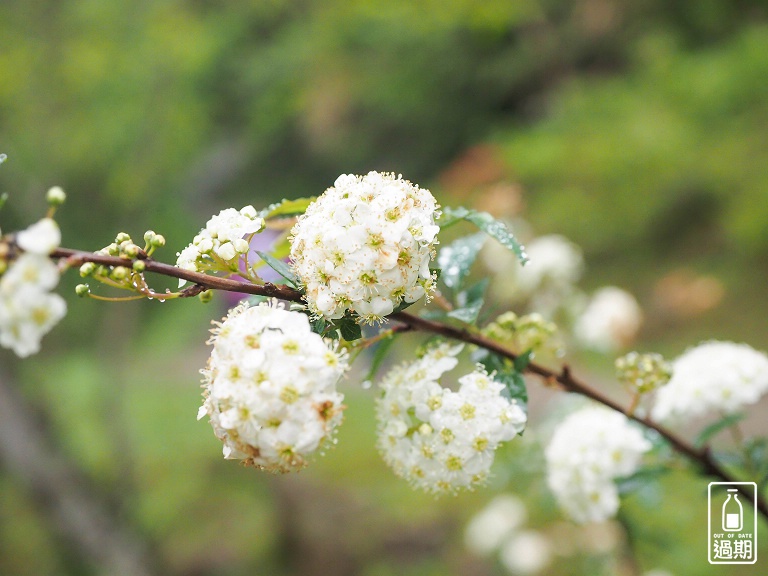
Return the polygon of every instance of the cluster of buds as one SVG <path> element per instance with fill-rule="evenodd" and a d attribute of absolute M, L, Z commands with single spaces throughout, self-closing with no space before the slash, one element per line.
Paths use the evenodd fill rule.
<path fill-rule="evenodd" d="M 80 276 L 84 278 L 91 277 L 100 282 L 114 287 L 142 292 L 147 289 L 142 275 L 146 268 L 145 259 L 151 255 L 156 249 L 166 245 L 165 237 L 150 230 L 144 233 L 144 248 L 134 242 L 129 234 L 124 232 L 118 233 L 113 242 L 95 253 L 96 255 L 109 256 L 126 260 L 125 265 L 111 266 L 89 262 L 84 263 L 79 270 Z M 84 297 L 90 294 L 90 288 L 88 284 L 78 284 L 75 290 L 78 296 Z"/>
<path fill-rule="evenodd" d="M 634 351 L 616 359 L 615 364 L 617 379 L 626 384 L 634 391 L 641 394 L 650 392 L 667 383 L 672 375 L 672 366 L 659 353 L 649 353 L 641 354 Z"/>
<path fill-rule="evenodd" d="M 519 351 L 537 350 L 553 347 L 557 326 L 552 322 L 545 319 L 541 314 L 535 313 L 520 316 L 510 311 L 499 316 L 482 330 L 483 335 L 501 343 L 507 344 Z"/>

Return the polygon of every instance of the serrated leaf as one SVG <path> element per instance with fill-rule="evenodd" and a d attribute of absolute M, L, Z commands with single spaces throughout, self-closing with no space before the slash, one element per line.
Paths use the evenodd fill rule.
<path fill-rule="evenodd" d="M 487 212 L 479 212 L 475 210 L 460 207 L 458 208 L 444 208 L 440 217 L 437 222 L 443 229 L 450 226 L 461 220 L 465 220 L 474 224 L 482 231 L 494 238 L 516 255 L 523 265 L 528 261 L 528 257 L 524 249 L 504 223 L 496 219 Z"/>
<path fill-rule="evenodd" d="M 721 431 L 737 423 L 745 418 L 744 413 L 735 413 L 727 416 L 705 427 L 699 434 L 694 443 L 696 447 L 700 448 Z"/>
<path fill-rule="evenodd" d="M 472 235 L 459 238 L 440 250 L 437 261 L 442 270 L 442 279 L 446 286 L 450 288 L 458 288 L 463 280 L 469 273 L 470 269 L 483 245 L 487 236 L 483 233 L 477 233 Z"/>
<path fill-rule="evenodd" d="M 341 337 L 346 341 L 351 342 L 362 338 L 362 332 L 361 327 L 353 318 L 345 317 L 337 321 L 336 325 L 341 333 Z"/>
<path fill-rule="evenodd" d="M 314 320 L 310 320 L 310 324 L 312 332 L 320 335 L 324 335 L 324 333 L 327 327 L 327 321 L 323 318 L 318 318 Z"/>
<path fill-rule="evenodd" d="M 456 299 L 459 308 L 453 310 L 447 313 L 448 317 L 454 318 L 466 323 L 471 324 L 475 323 L 477 319 L 484 302 L 484 295 L 490 280 L 485 278 L 468 289 L 459 293 Z"/>
<path fill-rule="evenodd" d="M 269 254 L 257 250 L 256 252 L 262 260 L 290 283 L 294 287 L 298 287 L 299 283 L 298 279 L 289 265 L 283 261 L 275 258 Z"/>
<path fill-rule="evenodd" d="M 452 310 L 446 314 L 448 317 L 456 319 L 468 324 L 472 324 L 476 321 L 480 311 L 484 302 L 480 299 L 471 303 L 464 307 Z"/>

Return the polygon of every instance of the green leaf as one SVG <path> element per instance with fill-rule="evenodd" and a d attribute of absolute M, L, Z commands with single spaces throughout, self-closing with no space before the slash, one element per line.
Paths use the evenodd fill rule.
<path fill-rule="evenodd" d="M 307 198 L 300 198 L 292 200 L 285 199 L 278 203 L 273 204 L 262 210 L 258 215 L 265 219 L 294 216 L 303 214 L 311 203 L 316 200 L 316 197 L 309 197 Z"/>
<path fill-rule="evenodd" d="M 279 260 L 264 252 L 258 251 L 256 252 L 262 260 L 290 283 L 294 287 L 298 287 L 299 283 L 298 279 L 289 265 L 281 260 Z"/>
<path fill-rule="evenodd" d="M 456 299 L 459 307 L 447 313 L 448 317 L 457 319 L 468 324 L 472 324 L 476 322 L 484 302 L 484 295 L 490 280 L 485 278 L 470 288 L 459 293 Z"/>
<path fill-rule="evenodd" d="M 322 336 L 327 328 L 327 321 L 323 318 L 318 318 L 314 320 L 310 320 L 311 331 Z"/>
<path fill-rule="evenodd" d="M 453 310 L 447 313 L 448 317 L 456 319 L 468 324 L 472 324 L 476 321 L 484 301 L 481 299 L 471 303 L 464 307 Z"/>
<path fill-rule="evenodd" d="M 495 373 L 494 379 L 505 384 L 509 397 L 516 400 L 520 403 L 524 410 L 527 409 L 528 397 L 526 384 L 521 372 L 515 370 L 513 363 L 507 359 L 495 353 L 490 353 L 480 358 L 480 362 L 486 369 L 490 373 Z"/>
<path fill-rule="evenodd" d="M 528 261 L 528 257 L 523 247 L 509 230 L 503 222 L 497 220 L 487 213 L 459 207 L 454 209 L 450 208 L 444 208 L 440 217 L 437 222 L 443 229 L 450 226 L 461 220 L 464 220 L 475 224 L 478 228 L 497 240 L 504 246 L 514 252 L 523 265 Z"/>
<path fill-rule="evenodd" d="M 516 371 L 520 373 L 523 373 L 529 364 L 532 359 L 533 355 L 533 350 L 529 350 L 519 355 L 514 361 L 513 364 Z"/>
<path fill-rule="evenodd" d="M 406 309 L 415 303 L 416 302 L 407 302 L 404 300 L 400 302 L 400 303 L 393 311 L 392 313 L 394 314 L 402 311 Z"/>
<path fill-rule="evenodd" d="M 745 418 L 744 413 L 735 413 L 727 416 L 705 427 L 700 433 L 694 442 L 695 446 L 699 448 L 705 445 L 707 442 L 721 431 L 737 423 Z"/>
<path fill-rule="evenodd" d="M 376 344 L 370 368 L 363 381 L 372 382 L 375 377 L 389 350 L 395 339 L 393 334 Z"/>
<path fill-rule="evenodd" d="M 340 331 L 342 338 L 347 341 L 351 342 L 362 338 L 362 332 L 361 327 L 352 317 L 346 316 L 340 319 L 336 324 Z"/>
<path fill-rule="evenodd" d="M 438 263 L 442 270 L 442 281 L 450 288 L 458 288 L 463 280 L 469 273 L 470 269 L 487 238 L 483 232 L 459 238 L 440 250 L 438 257 Z"/>

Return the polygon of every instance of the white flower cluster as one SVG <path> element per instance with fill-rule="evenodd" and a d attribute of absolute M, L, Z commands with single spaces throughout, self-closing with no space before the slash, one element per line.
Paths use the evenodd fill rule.
<path fill-rule="evenodd" d="M 527 511 L 524 503 L 516 496 L 509 494 L 502 494 L 494 498 L 477 514 L 472 518 L 465 530 L 465 542 L 470 550 L 481 555 L 488 555 L 498 550 L 501 562 L 512 575 L 532 575 L 540 572 L 550 564 L 553 553 L 552 545 L 549 539 L 538 531 L 524 528 L 527 517 Z"/>
<path fill-rule="evenodd" d="M 177 267 L 191 271 L 202 272 L 210 270 L 219 270 L 237 272 L 239 268 L 238 257 L 249 252 L 249 242 L 244 237 L 261 231 L 264 227 L 265 221 L 258 214 L 254 207 L 250 205 L 238 210 L 231 208 L 227 208 L 211 218 L 203 229 L 194 237 L 193 242 L 177 254 Z"/>
<path fill-rule="evenodd" d="M 59 272 L 57 267 L 47 256 L 59 246 L 61 238 L 60 231 L 55 221 L 50 218 L 45 218 L 17 234 L 16 243 L 24 252 L 12 262 L 0 279 L 0 345 L 13 350 L 19 357 L 26 357 L 39 351 L 41 338 L 52 329 L 66 314 L 66 302 L 57 294 L 50 292 L 59 282 Z"/>
<path fill-rule="evenodd" d="M 442 374 L 454 368 L 458 363 L 456 356 L 462 347 L 443 344 L 431 349 L 419 360 L 394 367 L 380 383 L 384 395 L 377 401 L 376 411 L 379 429 L 377 445 L 384 459 L 397 475 L 406 479 L 414 486 L 433 493 L 452 492 L 481 483 L 488 477 L 496 449 L 501 442 L 510 440 L 523 430 L 527 417 L 519 404 L 502 396 L 503 385 L 479 369 L 460 378 L 458 392 L 443 387 L 437 382 Z"/>
<path fill-rule="evenodd" d="M 574 334 L 583 346 L 603 352 L 610 352 L 625 346 L 631 343 L 642 325 L 643 317 L 641 308 L 633 296 L 620 288 L 610 286 L 599 289 L 593 296 L 586 308 L 577 320 L 574 329 Z"/>
<path fill-rule="evenodd" d="M 429 269 L 430 259 L 434 257 L 439 228 L 435 223 L 437 205 L 431 193 L 393 174 L 371 172 L 364 176 L 343 175 L 310 206 L 292 229 L 291 244 L 291 257 L 297 275 L 306 288 L 306 297 L 311 313 L 331 319 L 342 318 L 347 310 L 355 312 L 362 321 L 375 322 L 389 314 L 403 301 L 414 302 L 433 290 L 435 279 Z"/>
<path fill-rule="evenodd" d="M 672 363 L 672 376 L 668 383 L 658 390 L 652 417 L 661 421 L 692 417 L 711 412 L 733 413 L 745 406 L 756 402 L 768 389 L 768 356 L 746 345 L 729 342 L 709 341 L 690 349 Z"/>
<path fill-rule="evenodd" d="M 247 464 L 271 471 L 282 472 L 301 469 L 307 464 L 307 458 L 328 440 L 342 419 L 343 395 L 336 390 L 337 382 L 347 366 L 345 355 L 329 348 L 320 336 L 312 332 L 306 315 L 286 310 L 276 301 L 255 306 L 239 305 L 213 331 L 213 349 L 207 369 L 202 371 L 204 378 L 204 402 L 198 414 L 198 420 L 208 414 L 216 436 L 224 443 L 224 458 L 242 460 Z"/>
<path fill-rule="evenodd" d="M 644 438 L 640 430 L 632 426 L 627 418 L 620 413 L 601 407 L 588 407 L 572 414 L 559 424 L 545 452 L 548 475 L 548 485 L 555 495 L 560 506 L 574 521 L 581 523 L 605 520 L 615 515 L 619 506 L 618 491 L 613 479 L 630 475 L 638 468 L 642 455 L 651 448 L 650 442 Z"/>

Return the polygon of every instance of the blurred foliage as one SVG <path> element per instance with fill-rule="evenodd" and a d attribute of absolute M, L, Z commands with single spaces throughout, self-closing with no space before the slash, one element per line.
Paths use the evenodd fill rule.
<path fill-rule="evenodd" d="M 0 150 L 10 157 L 0 170 L 0 191 L 12 195 L 1 215 L 4 230 L 25 225 L 43 213 L 43 191 L 56 183 L 68 190 L 69 202 L 59 213 L 66 246 L 93 249 L 106 245 L 120 229 L 139 236 L 149 227 L 166 235 L 170 244 L 158 257 L 170 262 L 211 214 L 223 208 L 318 194 L 340 173 L 390 169 L 434 190 L 447 204 L 474 203 L 478 189 L 453 182 L 445 166 L 475 144 L 492 142 L 503 161 L 498 176 L 523 188 L 528 218 L 539 232 L 561 232 L 586 248 L 592 282 L 613 281 L 638 290 L 647 302 L 657 276 L 690 261 L 720 274 L 730 295 L 719 309 L 681 326 L 652 321 L 644 345 L 678 351 L 705 335 L 768 343 L 757 307 L 765 306 L 768 200 L 768 40 L 765 4 L 758 0 L 558 0 L 330 1 L 249 0 L 232 4 L 210 0 L 110 1 L 6 0 L 0 4 Z M 338 570 L 368 574 L 499 574 L 502 568 L 467 555 L 459 539 L 462 524 L 491 494 L 471 494 L 439 502 L 411 492 L 387 471 L 373 450 L 372 393 L 359 390 L 350 375 L 347 419 L 337 447 L 299 478 L 271 478 L 220 460 L 220 447 L 205 423 L 194 422 L 208 320 L 223 313 L 223 306 L 193 303 L 107 305 L 70 299 L 70 315 L 46 340 L 43 354 L 22 364 L 0 350 L 0 365 L 17 379 L 30 401 L 44 414 L 59 445 L 119 505 L 124 518 L 150 537 L 179 574 L 305 573 L 335 559 Z M 680 474 L 664 482 L 664 500 L 684 504 L 662 508 L 629 502 L 641 566 L 670 568 L 677 575 L 708 573 L 698 527 L 687 510 L 692 482 L 703 494 L 702 481 Z M 19 481 L 0 475 L 0 574 L 85 574 L 81 560 L 71 558 Z M 531 502 L 533 522 L 542 525 L 559 517 L 530 459 L 513 459 L 499 469 L 488 493 L 510 484 Z M 562 575 L 606 571 L 587 560 L 557 568 Z M 284 547 L 298 542 L 309 566 Z M 72 274 L 63 283 L 68 292 L 78 280 Z M 418 341 L 394 347 L 407 354 Z M 292 505 L 302 517 L 288 517 Z"/>

